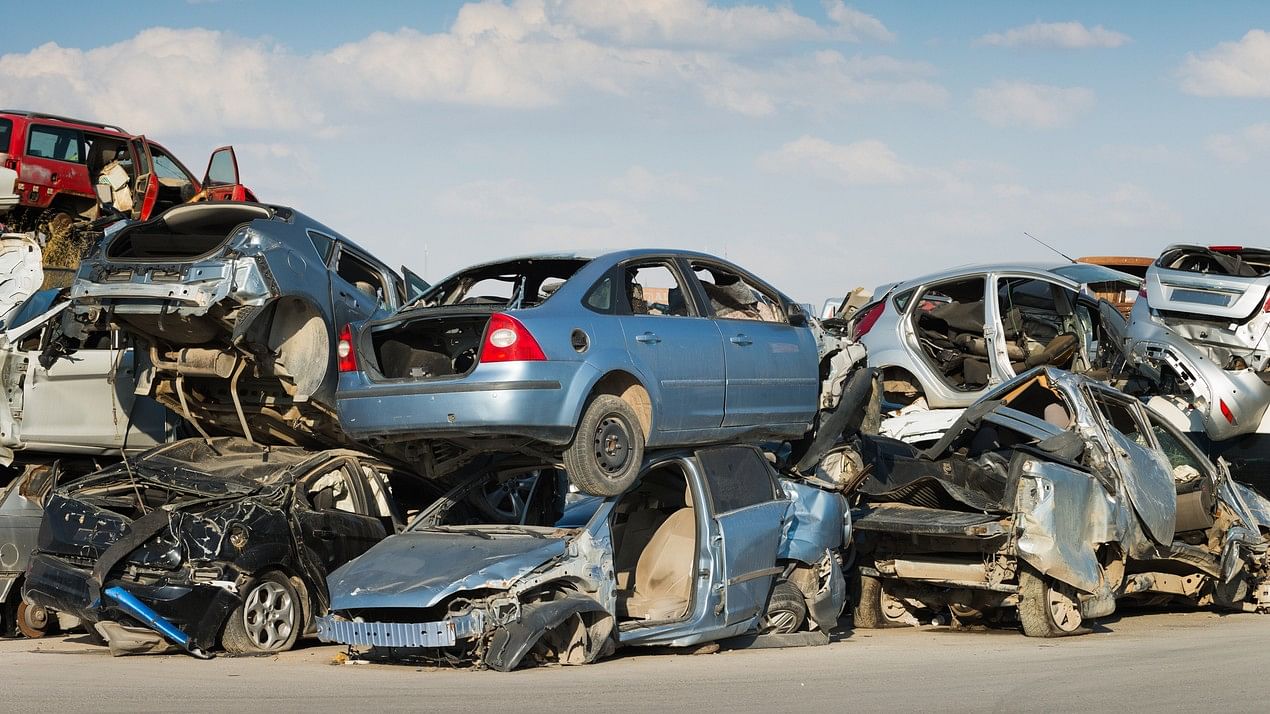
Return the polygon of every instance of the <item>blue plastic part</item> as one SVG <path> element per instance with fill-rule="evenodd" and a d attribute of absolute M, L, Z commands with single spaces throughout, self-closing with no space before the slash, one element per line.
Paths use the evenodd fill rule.
<path fill-rule="evenodd" d="M 175 644 L 198 657 L 207 658 L 206 654 L 192 644 L 191 637 L 171 623 L 126 590 L 119 586 L 113 586 L 105 589 L 104 594 L 114 600 L 128 613 Z"/>

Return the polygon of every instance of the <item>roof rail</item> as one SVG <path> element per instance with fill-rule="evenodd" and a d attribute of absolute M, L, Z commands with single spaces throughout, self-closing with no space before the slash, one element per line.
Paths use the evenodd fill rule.
<path fill-rule="evenodd" d="M 80 124 L 114 131 L 124 134 L 128 134 L 128 132 L 116 125 L 78 119 L 57 115 L 39 112 L 35 112 L 26 110 L 16 110 L 0 109 L 0 114 L 11 114 L 29 117 L 30 118 L 49 119 L 69 123 Z"/>

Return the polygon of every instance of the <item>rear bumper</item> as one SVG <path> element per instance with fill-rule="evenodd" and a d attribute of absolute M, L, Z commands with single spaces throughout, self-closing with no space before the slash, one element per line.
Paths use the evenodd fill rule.
<path fill-rule="evenodd" d="M 214 646 L 225 619 L 240 601 L 238 596 L 220 587 L 203 584 L 173 584 L 145 585 L 133 582 L 114 580 L 104 584 L 102 591 L 112 585 L 120 585 L 163 617 L 191 636 L 199 647 L 206 649 Z M 106 599 L 90 602 L 89 580 L 92 571 L 68 563 L 56 556 L 38 554 L 33 556 L 23 590 L 23 598 L 32 603 L 76 616 L 87 623 L 128 620 L 125 612 L 117 608 Z"/>
<path fill-rule="evenodd" d="M 1136 320 L 1130 325 L 1128 359 L 1131 363 L 1146 364 L 1156 367 L 1168 365 L 1191 390 L 1195 407 L 1202 415 L 1206 433 L 1213 441 L 1221 441 L 1256 431 L 1270 404 L 1270 387 L 1251 369 L 1225 370 L 1201 350 L 1167 327 L 1152 320 Z M 1227 419 L 1220 407 L 1223 401 L 1235 419 Z"/>
<path fill-rule="evenodd" d="M 241 304 L 262 304 L 272 293 L 255 259 L 240 258 L 231 260 L 203 260 L 195 262 L 147 263 L 112 263 L 102 260 L 83 268 L 71 289 L 71 297 L 78 305 L 110 305 L 113 311 L 122 314 L 163 314 L 200 315 L 206 313 L 211 306 L 230 298 Z M 181 280 L 152 280 L 155 269 L 168 274 L 180 270 Z M 104 279 L 109 275 L 121 276 L 117 282 Z"/>
<path fill-rule="evenodd" d="M 455 436 L 522 436 L 560 445 L 571 440 L 582 404 L 598 372 L 584 362 L 511 362 L 478 366 L 469 376 L 455 380 L 371 382 L 361 373 L 341 374 L 336 405 L 343 430 L 354 438 L 409 435 L 418 431 L 420 438 Z"/>

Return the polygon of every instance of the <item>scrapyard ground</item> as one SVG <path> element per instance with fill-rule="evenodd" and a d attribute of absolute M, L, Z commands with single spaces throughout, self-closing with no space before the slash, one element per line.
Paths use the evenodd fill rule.
<path fill-rule="evenodd" d="M 1029 640 L 1016 631 L 954 632 L 940 628 L 847 631 L 840 641 L 827 646 L 780 650 L 732 651 L 709 655 L 623 654 L 586 667 L 546 667 L 507 674 L 385 665 L 333 665 L 342 648 L 312 644 L 276 657 L 197 660 L 181 655 L 113 658 L 78 635 L 41 640 L 0 640 L 0 694 L 11 711 L 239 711 L 597 711 L 622 710 L 698 711 L 1040 710 L 1144 711 L 1264 707 L 1270 617 L 1197 611 L 1129 614 L 1106 621 L 1094 634 L 1063 640 Z"/>

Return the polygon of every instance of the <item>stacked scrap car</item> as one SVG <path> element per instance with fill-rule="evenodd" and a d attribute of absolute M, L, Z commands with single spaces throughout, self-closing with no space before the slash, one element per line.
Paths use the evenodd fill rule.
<path fill-rule="evenodd" d="M 67 325 L 68 335 L 112 323 L 141 340 L 150 360 L 137 388 L 184 416 L 203 434 L 229 434 L 264 443 L 330 446 L 348 442 L 335 423 L 335 325 L 382 315 L 408 300 L 408 286 L 403 278 L 335 231 L 290 208 L 250 203 L 211 203 L 178 206 L 149 221 L 130 224 L 108 235 L 102 246 L 84 260 L 71 291 L 76 323 Z"/>
<path fill-rule="evenodd" d="M 631 250 L 591 259 L 573 256 L 539 256 L 475 266 L 443 280 L 393 316 L 346 328 L 341 336 L 338 405 L 341 426 L 351 437 L 437 475 L 454 471 L 483 451 L 511 451 L 563 460 L 572 483 L 589 494 L 612 497 L 626 490 L 639 473 L 643 450 L 746 439 L 798 439 L 808 431 L 816 413 L 819 370 L 817 344 L 801 308 L 749 272 L 709 255 L 679 251 Z"/>
<path fill-rule="evenodd" d="M 1113 613 L 1118 598 L 1176 599 L 1235 610 L 1270 612 L 1270 502 L 1232 480 L 1224 464 L 1210 462 L 1180 431 L 1136 400 L 1083 376 L 1048 367 L 1032 370 L 996 388 L 968 410 L 935 446 L 922 453 L 901 442 L 872 437 L 860 440 L 860 457 L 872 470 L 860 488 L 862 504 L 855 518 L 859 581 L 855 626 L 875 627 L 950 614 L 956 622 L 968 624 L 1001 619 L 1002 612 L 1015 608 L 1026 635 L 1047 637 L 1080 632 L 1090 620 Z"/>
<path fill-rule="evenodd" d="M 120 654 L 166 650 L 173 642 L 198 655 L 219 646 L 232 653 L 274 652 L 289 649 L 327 607 L 326 575 L 404 526 L 410 513 L 433 500 L 438 494 L 414 475 L 362 453 L 344 450 L 309 451 L 299 447 L 262 447 L 233 436 L 209 439 L 193 438 L 157 448 L 53 492 L 45 502 L 45 515 L 23 593 L 28 603 L 76 615 Z"/>
<path fill-rule="evenodd" d="M 494 469 L 480 471 L 418 518 L 406 532 L 388 539 L 329 576 L 332 615 L 318 619 L 319 638 L 398 657 L 472 663 L 507 672 L 527 660 L 580 664 L 592 662 L 619 646 L 692 645 L 755 632 L 788 635 L 809 629 L 823 634 L 834 628 L 845 601 L 845 586 L 837 552 L 850 538 L 849 512 L 838 482 L 778 476 L 760 450 L 743 445 L 652 453 L 639 469 L 636 483 L 622 494 L 589 501 L 583 520 L 565 510 L 565 478 L 550 470 Z M 520 518 L 492 523 L 487 515 L 454 508 L 497 483 L 529 484 Z"/>

